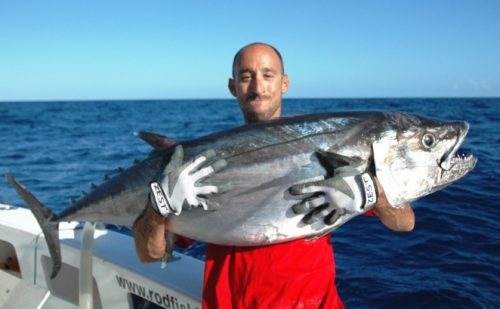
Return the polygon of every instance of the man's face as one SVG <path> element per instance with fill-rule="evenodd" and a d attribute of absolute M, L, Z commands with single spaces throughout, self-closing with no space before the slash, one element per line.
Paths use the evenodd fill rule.
<path fill-rule="evenodd" d="M 238 100 L 245 119 L 248 123 L 279 118 L 281 114 L 281 100 L 282 94 L 288 90 L 288 77 L 282 73 L 282 69 L 280 59 L 274 50 L 268 46 L 264 45 L 252 45 L 243 50 L 236 61 L 234 69 L 234 79 L 229 79 L 229 90 Z"/>

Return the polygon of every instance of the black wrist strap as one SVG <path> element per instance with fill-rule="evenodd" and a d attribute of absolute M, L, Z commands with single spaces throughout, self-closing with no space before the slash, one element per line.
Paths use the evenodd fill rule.
<path fill-rule="evenodd" d="M 377 192 L 375 182 L 373 177 L 368 173 L 364 173 L 362 174 L 361 174 L 359 179 L 364 190 L 363 189 L 364 195 L 364 202 L 362 208 L 371 208 L 376 204 L 377 200 Z"/>
<path fill-rule="evenodd" d="M 150 186 L 151 191 L 149 196 L 150 204 L 150 205 L 156 212 L 165 217 L 167 217 L 172 211 L 168 201 L 168 199 L 162 188 L 160 184 L 156 182 L 152 182 L 151 181 Z"/>

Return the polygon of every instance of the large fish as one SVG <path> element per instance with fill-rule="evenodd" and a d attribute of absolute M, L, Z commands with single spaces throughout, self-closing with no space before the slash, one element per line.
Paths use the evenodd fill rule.
<path fill-rule="evenodd" d="M 207 149 L 215 149 L 216 156 L 213 160 L 223 159 L 227 160 L 227 167 L 205 180 L 211 184 L 231 183 L 231 191 L 207 197 L 222 206 L 214 212 L 196 208 L 168 218 L 169 231 L 200 241 L 226 245 L 249 246 L 270 244 L 322 234 L 336 228 L 357 214 L 345 212 L 331 227 L 320 221 L 310 225 L 303 224 L 303 215 L 296 215 L 290 208 L 299 201 L 287 191 L 290 186 L 303 182 L 334 177 L 336 168 L 349 165 L 360 172 L 369 171 L 375 174 L 383 186 L 389 202 L 396 207 L 441 189 L 465 175 L 475 166 L 477 159 L 470 155 L 464 157 L 456 154 L 469 129 L 467 122 L 447 122 L 398 113 L 370 112 L 352 112 L 347 113 L 313 114 L 291 117 L 263 123 L 247 125 L 188 141 L 178 142 L 150 133 L 137 134 L 156 148 L 147 158 L 110 179 L 57 215 L 45 207 L 25 188 L 11 176 L 7 175 L 9 181 L 28 204 L 41 226 L 47 240 L 54 264 L 53 275 L 57 273 L 61 263 L 57 225 L 59 221 L 73 220 L 99 222 L 131 227 L 134 221 L 144 211 L 148 195 L 150 182 L 159 179 L 177 144 L 182 144 L 187 160 Z"/>

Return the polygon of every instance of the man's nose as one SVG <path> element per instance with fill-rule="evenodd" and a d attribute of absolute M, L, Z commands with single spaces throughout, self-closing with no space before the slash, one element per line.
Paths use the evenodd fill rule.
<path fill-rule="evenodd" d="M 252 79 L 251 88 L 252 88 L 252 92 L 259 94 L 261 93 L 263 86 L 263 81 L 261 77 L 257 76 L 256 77 Z"/>

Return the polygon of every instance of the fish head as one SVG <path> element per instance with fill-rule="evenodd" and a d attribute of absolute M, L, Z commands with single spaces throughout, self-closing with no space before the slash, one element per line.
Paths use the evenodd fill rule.
<path fill-rule="evenodd" d="M 469 129 L 468 123 L 463 121 L 444 122 L 421 117 L 401 114 L 397 114 L 388 117 L 388 121 L 372 145 L 376 175 L 383 188 L 389 203 L 395 207 L 401 207 L 405 204 L 411 202 L 445 187 L 469 173 L 474 167 L 477 161 L 474 156 L 459 154 L 458 150 L 463 143 Z"/>

